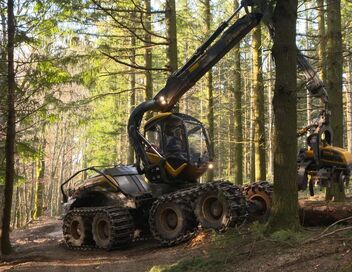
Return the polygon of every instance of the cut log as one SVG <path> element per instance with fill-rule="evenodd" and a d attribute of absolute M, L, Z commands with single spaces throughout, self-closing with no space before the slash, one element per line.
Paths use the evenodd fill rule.
<path fill-rule="evenodd" d="M 301 224 L 305 226 L 324 226 L 329 225 L 339 220 L 352 216 L 352 199 L 347 199 L 347 202 L 333 202 L 319 201 L 299 200 L 299 205 Z M 352 220 L 351 220 L 344 223 L 352 224 Z"/>

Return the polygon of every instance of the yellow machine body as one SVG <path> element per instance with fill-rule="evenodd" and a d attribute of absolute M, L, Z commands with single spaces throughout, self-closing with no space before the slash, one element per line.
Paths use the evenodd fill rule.
<path fill-rule="evenodd" d="M 334 166 L 347 167 L 352 166 L 352 154 L 346 150 L 342 148 L 333 146 L 331 145 L 327 145 L 325 146 L 321 146 L 320 149 L 320 161 L 325 165 Z M 305 150 L 305 154 L 307 158 L 309 158 L 314 159 L 313 149 Z"/>

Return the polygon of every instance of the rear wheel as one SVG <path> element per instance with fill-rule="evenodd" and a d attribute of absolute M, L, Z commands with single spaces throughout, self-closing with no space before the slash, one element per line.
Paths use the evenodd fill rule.
<path fill-rule="evenodd" d="M 64 218 L 63 233 L 66 244 L 70 247 L 81 247 L 87 245 L 91 245 L 93 241 L 92 242 L 92 238 L 91 223 L 89 219 L 84 217 L 80 215 L 73 214 L 69 212 Z"/>
<path fill-rule="evenodd" d="M 265 222 L 269 219 L 272 203 L 272 197 L 273 189 L 272 184 L 265 181 L 260 181 L 246 186 L 244 189 L 244 193 L 246 198 L 254 208 L 251 209 L 250 218 L 252 221 L 257 220 L 260 222 Z"/>
<path fill-rule="evenodd" d="M 115 248 L 119 248 L 128 246 L 132 242 L 134 233 L 134 228 L 133 219 L 128 210 L 124 209 L 114 208 L 109 209 L 100 211 L 96 213 L 93 219 L 92 229 L 93 237 L 97 247 L 100 248 L 109 250 Z"/>
<path fill-rule="evenodd" d="M 106 214 L 97 214 L 93 219 L 93 238 L 97 246 L 101 248 L 109 248 L 109 245 L 112 243 L 113 239 L 111 229 L 111 222 L 109 218 Z"/>

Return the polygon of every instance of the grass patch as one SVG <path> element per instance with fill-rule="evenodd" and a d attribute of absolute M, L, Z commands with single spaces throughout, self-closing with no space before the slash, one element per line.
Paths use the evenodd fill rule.
<path fill-rule="evenodd" d="M 281 230 L 273 233 L 269 236 L 269 240 L 279 243 L 288 245 L 293 247 L 296 246 L 300 245 L 307 237 L 307 233 L 300 231 L 299 232 L 290 230 Z"/>
<path fill-rule="evenodd" d="M 174 264 L 169 265 L 165 265 L 155 266 L 151 268 L 150 272 L 183 272 L 187 271 L 191 272 L 206 271 L 215 271 L 221 269 L 224 265 L 224 264 L 223 260 L 213 256 L 207 259 L 203 257 L 192 257 L 194 258 L 182 260 Z"/>
<path fill-rule="evenodd" d="M 339 271 L 340 272 L 348 272 L 352 271 L 352 262 L 346 266 Z"/>

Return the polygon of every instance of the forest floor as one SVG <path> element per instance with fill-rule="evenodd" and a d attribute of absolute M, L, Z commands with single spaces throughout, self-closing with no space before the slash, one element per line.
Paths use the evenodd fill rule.
<path fill-rule="evenodd" d="M 253 224 L 249 226 L 243 226 L 239 229 L 230 231 L 223 235 L 204 233 L 189 243 L 170 248 L 160 248 L 157 243 L 150 241 L 136 242 L 129 250 L 117 250 L 108 252 L 96 250 L 81 252 L 67 249 L 64 244 L 61 232 L 61 221 L 54 218 L 44 217 L 29 225 L 27 229 L 13 231 L 11 236 L 15 251 L 12 255 L 2 258 L 0 264 L 0 271 L 51 271 L 55 272 L 68 271 L 76 272 L 81 271 L 123 271 L 129 272 L 148 271 L 152 272 L 167 271 L 235 271 L 243 272 L 248 271 L 271 272 L 280 271 L 301 271 L 348 272 L 352 271 L 352 231 L 348 230 L 335 233 L 321 239 L 315 239 L 309 242 L 307 240 L 320 234 L 325 228 L 315 228 L 303 229 L 301 233 L 279 232 L 269 237 L 263 236 L 263 226 L 259 224 Z M 338 226 L 338 230 L 347 226 Z"/>

